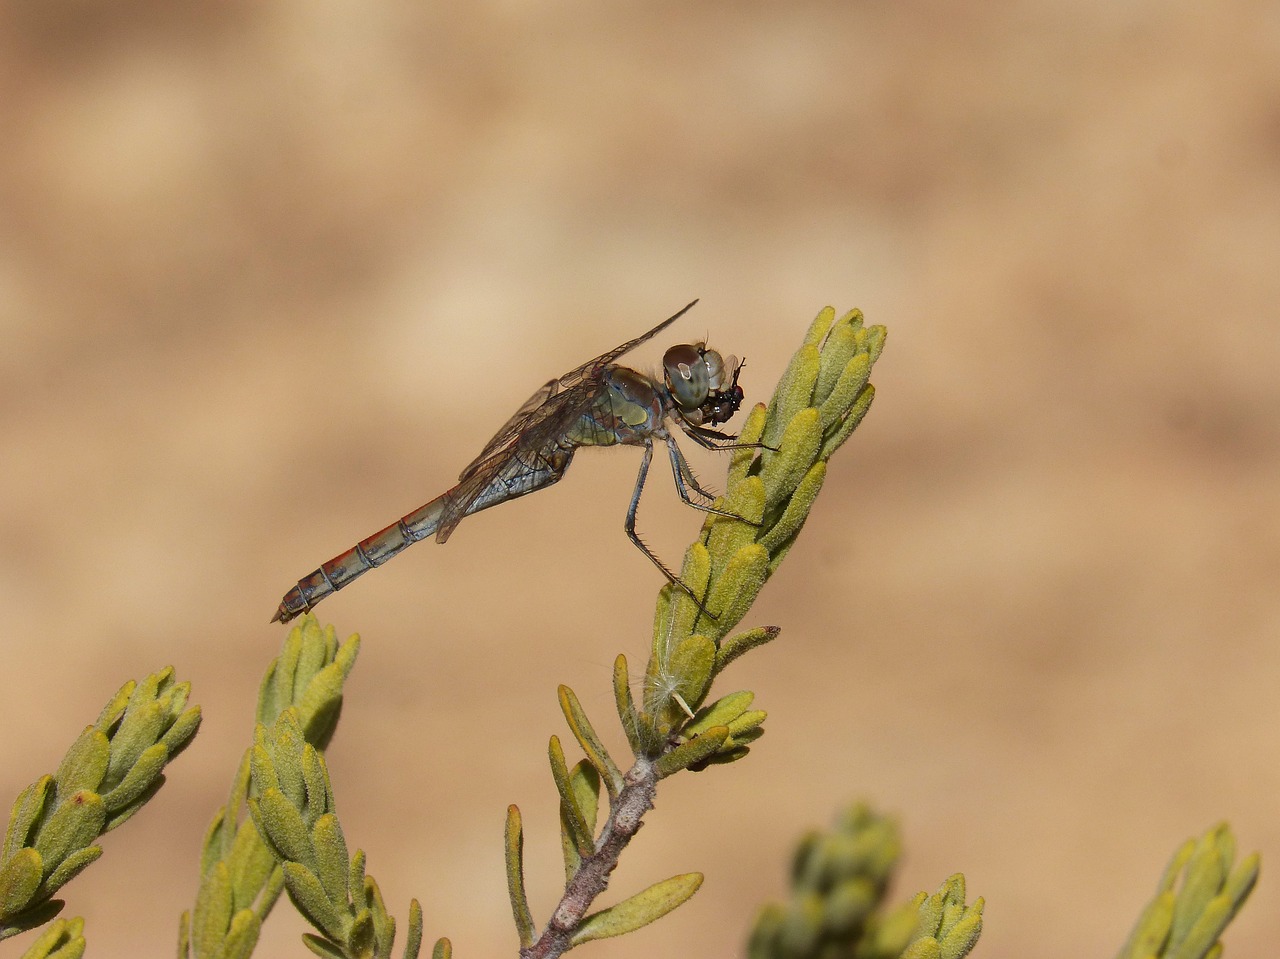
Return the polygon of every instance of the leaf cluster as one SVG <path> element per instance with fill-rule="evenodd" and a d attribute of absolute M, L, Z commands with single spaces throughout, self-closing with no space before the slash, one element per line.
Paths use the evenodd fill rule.
<path fill-rule="evenodd" d="M 657 919 L 687 900 L 703 881 L 697 873 L 675 875 L 598 912 L 587 912 L 653 800 L 659 780 L 686 769 L 696 771 L 743 758 L 762 733 L 766 712 L 753 708 L 754 693 L 742 689 L 707 703 L 714 678 L 739 656 L 776 638 L 778 627 L 765 626 L 730 635 L 796 540 L 825 478 L 827 461 L 863 419 L 875 394 L 868 376 L 885 343 L 883 327 L 864 328 L 860 311 L 851 311 L 838 320 L 830 307 L 817 316 L 767 407 L 759 404 L 750 414 L 733 453 L 725 495 L 717 499 L 697 541 L 687 551 L 680 578 L 688 591 L 669 584 L 659 594 L 653 642 L 640 700 L 636 702 L 626 657 L 618 655 L 613 674 L 615 707 L 633 757 L 628 773 L 611 757 L 572 690 L 560 687 L 559 701 L 567 723 L 585 758 L 571 768 L 558 737 L 551 737 L 548 751 L 552 774 L 561 802 L 561 830 L 566 880 L 564 896 L 539 936 L 523 884 L 521 821 L 515 806 L 509 812 L 506 844 L 508 884 L 523 957 L 557 956 L 584 941 L 623 934 Z M 608 799 L 608 817 L 598 831 L 601 785 Z"/>
<path fill-rule="evenodd" d="M 1260 858 L 1256 851 L 1235 864 L 1236 843 L 1226 823 L 1213 827 L 1199 838 L 1188 839 L 1175 853 L 1160 879 L 1155 897 L 1143 912 L 1117 959 L 1218 959 L 1224 949 L 1218 938 L 1242 906 L 1256 884 L 1260 867 Z"/>
<path fill-rule="evenodd" d="M 181 916 L 179 954 L 182 959 L 247 959 L 257 944 L 262 924 L 285 887 L 284 871 L 250 811 L 259 798 L 260 785 L 253 779 L 253 761 L 258 742 L 245 753 L 234 778 L 227 803 L 217 811 L 205 837 L 201 859 L 201 881 L 193 911 Z M 280 656 L 269 665 L 260 688 L 256 713 L 259 730 L 274 725 L 284 715 L 298 739 L 314 747 L 328 743 L 341 710 L 343 684 L 354 665 L 360 642 L 355 635 L 339 645 L 332 627 L 322 628 L 309 616 L 287 634 Z"/>
<path fill-rule="evenodd" d="M 190 742 L 200 723 L 200 707 L 188 706 L 189 684 L 175 682 L 172 668 L 166 668 L 138 682 L 127 681 L 71 746 L 54 775 L 44 775 L 21 792 L 13 806 L 0 855 L 0 940 L 48 922 L 65 904 L 52 898 L 56 891 L 102 855 L 102 848 L 94 840 L 130 819 L 164 784 L 163 768 Z M 61 927 L 69 942 L 82 939 L 79 928 Z"/>
<path fill-rule="evenodd" d="M 247 803 L 254 823 L 282 867 L 284 883 L 295 906 L 322 935 L 304 935 L 306 946 L 325 959 L 389 959 L 395 938 L 395 921 L 386 908 L 376 881 L 365 873 L 365 854 L 359 850 L 351 857 L 337 815 L 324 758 L 304 736 L 297 709 L 291 706 L 281 713 L 270 730 L 259 723 L 251 756 L 252 793 Z M 419 904 L 413 899 L 404 956 L 415 959 L 421 946 L 422 916 Z"/>
<path fill-rule="evenodd" d="M 825 959 L 830 956 L 857 959 L 962 959 L 974 947 L 981 932 L 983 899 L 966 906 L 964 876 L 952 876 L 933 896 L 922 892 L 895 910 L 883 910 L 888 883 L 902 851 L 897 823 L 860 804 L 849 809 L 830 832 L 813 832 L 801 839 L 795 855 L 791 878 L 791 898 L 785 903 L 768 905 L 759 913 L 748 944 L 748 959 Z"/>
<path fill-rule="evenodd" d="M 899 828 L 893 819 L 877 814 L 864 805 L 856 805 L 844 813 L 830 832 L 811 831 L 798 844 L 791 871 L 791 897 L 786 903 L 767 905 L 757 918 L 748 949 L 749 959 L 796 959 L 800 957 L 826 955 L 853 955 L 878 917 L 891 875 L 901 855 Z"/>
<path fill-rule="evenodd" d="M 713 681 L 735 658 L 778 637 L 778 627 L 765 626 L 732 633 L 794 544 L 825 481 L 828 460 L 863 420 L 875 396 L 869 375 L 886 342 L 883 326 L 864 327 L 861 311 L 853 310 L 838 318 L 830 306 L 819 313 L 785 371 L 768 405 L 757 405 L 747 417 L 731 459 L 725 493 L 713 506 L 732 515 L 708 514 L 699 538 L 686 552 L 680 578 L 701 600 L 701 604 L 670 584 L 661 591 L 655 616 L 654 638 L 645 672 L 642 703 L 631 702 L 625 660 L 615 666 L 615 688 L 620 716 L 633 750 L 648 757 L 664 756 L 663 774 L 741 759 L 763 732 L 764 713 L 750 710 L 751 693 L 736 693 L 702 710 Z M 665 757 L 673 737 L 684 739 L 679 757 Z"/>

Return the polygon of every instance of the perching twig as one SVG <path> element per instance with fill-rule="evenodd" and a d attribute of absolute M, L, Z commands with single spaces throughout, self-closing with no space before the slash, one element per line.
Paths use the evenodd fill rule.
<path fill-rule="evenodd" d="M 645 813 L 652 808 L 659 778 L 656 764 L 646 759 L 639 759 L 623 778 L 623 787 L 619 792 L 593 854 L 582 859 L 578 870 L 570 880 L 546 927 L 536 942 L 520 951 L 521 959 L 547 959 L 560 955 L 578 943 L 574 940 L 592 903 L 607 887 L 610 875 L 617 864 L 623 850 L 642 825 Z"/>

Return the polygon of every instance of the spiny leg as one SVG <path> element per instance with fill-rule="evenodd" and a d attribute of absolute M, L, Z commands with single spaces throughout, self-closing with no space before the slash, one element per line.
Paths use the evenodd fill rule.
<path fill-rule="evenodd" d="M 714 501 L 718 497 L 713 491 L 702 487 L 686 458 L 678 448 L 672 456 L 673 475 L 675 475 L 677 488 L 681 488 L 682 480 L 687 485 L 688 489 L 710 501 Z M 668 437 L 666 441 L 670 446 L 673 440 Z"/>
<path fill-rule="evenodd" d="M 667 436 L 676 487 L 685 503 L 695 508 L 743 522 L 758 528 L 763 524 L 730 511 L 701 505 L 692 501 L 688 496 L 683 484 L 686 480 L 693 489 L 702 495 L 709 496 L 698 484 L 688 464 L 673 437 Z M 766 449 L 777 452 L 774 448 L 762 443 L 737 443 L 737 434 L 728 434 L 682 421 L 680 426 L 687 435 L 702 447 L 714 451 L 729 451 L 741 449 Z M 712 619 L 716 618 L 702 603 L 698 603 L 699 612 L 692 627 L 696 631 L 700 617 L 704 613 Z"/>
<path fill-rule="evenodd" d="M 708 610 L 694 593 L 692 589 L 673 573 L 669 569 L 649 547 L 642 542 L 635 530 L 635 521 L 639 502 L 652 458 L 652 439 L 646 439 L 643 455 L 632 497 L 627 512 L 624 529 L 628 537 L 635 546 L 640 549 L 663 574 L 671 584 L 682 590 L 695 604 L 702 613 L 715 620 L 716 616 Z"/>
<path fill-rule="evenodd" d="M 689 502 L 682 487 L 684 483 L 697 494 L 713 502 L 716 497 L 715 493 L 702 487 L 696 477 L 690 465 L 672 436 L 668 434 L 663 438 L 667 444 L 677 487 L 686 503 Z"/>
<path fill-rule="evenodd" d="M 702 447 L 710 450 L 727 451 L 742 449 L 765 449 L 775 453 L 779 451 L 775 448 L 761 442 L 747 443 L 738 443 L 738 434 L 728 434 L 685 422 L 679 424 L 684 432 L 692 439 Z"/>
<path fill-rule="evenodd" d="M 688 463 L 673 437 L 668 435 L 666 439 L 676 488 L 682 500 L 688 505 L 701 511 L 734 519 L 756 526 L 760 525 L 734 512 L 695 502 L 689 495 L 690 488 L 699 494 L 714 501 L 715 495 L 704 489 L 697 482 Z"/>

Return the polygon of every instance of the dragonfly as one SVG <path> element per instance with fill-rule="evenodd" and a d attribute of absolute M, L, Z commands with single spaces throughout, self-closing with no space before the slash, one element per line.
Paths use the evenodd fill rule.
<path fill-rule="evenodd" d="M 709 505 L 715 495 L 701 487 L 667 424 L 671 423 L 701 447 L 718 450 L 741 448 L 736 436 L 714 429 L 732 418 L 745 398 L 738 380 L 744 362 L 709 349 L 704 342 L 675 345 L 664 353 L 662 381 L 614 361 L 669 327 L 699 301 L 695 300 L 652 329 L 544 384 L 515 412 L 460 475 L 456 486 L 327 562 L 302 579 L 284 595 L 272 621 L 287 622 L 432 533 L 440 544 L 446 542 L 464 517 L 551 485 L 562 479 L 577 450 L 585 446 L 643 446 L 643 455 L 623 527 L 628 537 L 670 581 L 699 602 L 689 589 L 636 534 L 636 514 L 657 441 L 665 443 L 677 491 L 684 503 L 702 511 L 743 520 L 737 514 Z"/>

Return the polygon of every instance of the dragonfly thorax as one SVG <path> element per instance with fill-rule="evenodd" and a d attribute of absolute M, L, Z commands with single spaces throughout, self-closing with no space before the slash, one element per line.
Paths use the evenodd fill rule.
<path fill-rule="evenodd" d="M 696 426 L 714 426 L 728 421 L 740 407 L 745 395 L 737 382 L 742 363 L 732 356 L 726 359 L 716 351 L 706 349 L 703 343 L 678 345 L 667 350 L 663 359 L 666 387 L 680 414 L 688 422 Z"/>

